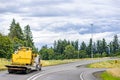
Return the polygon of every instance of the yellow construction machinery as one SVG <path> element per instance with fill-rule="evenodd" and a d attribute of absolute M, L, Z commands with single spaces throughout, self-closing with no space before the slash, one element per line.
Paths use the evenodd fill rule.
<path fill-rule="evenodd" d="M 40 60 L 40 56 L 37 54 L 33 53 L 31 48 L 27 47 L 22 47 L 20 48 L 16 51 L 14 52 L 16 53 L 12 54 L 12 64 L 10 65 L 5 65 L 8 69 L 8 71 L 9 73 L 20 72 L 28 73 L 32 71 L 30 70 L 41 70 L 42 64 L 41 66 Z"/>

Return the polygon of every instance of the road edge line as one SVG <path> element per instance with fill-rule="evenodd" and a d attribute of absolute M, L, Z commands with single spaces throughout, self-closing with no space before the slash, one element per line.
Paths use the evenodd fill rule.
<path fill-rule="evenodd" d="M 83 77 L 83 72 L 81 72 L 80 76 L 80 80 L 84 80 Z"/>

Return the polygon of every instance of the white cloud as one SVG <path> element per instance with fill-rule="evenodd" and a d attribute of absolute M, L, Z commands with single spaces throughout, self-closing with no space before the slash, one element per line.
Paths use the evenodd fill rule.
<path fill-rule="evenodd" d="M 55 41 L 54 40 L 62 39 L 66 39 L 75 40 L 79 39 L 80 42 L 83 41 L 89 42 L 89 38 L 91 38 L 91 33 L 92 31 L 94 40 L 105 38 L 109 41 L 112 40 L 114 34 L 118 34 L 120 31 L 120 13 L 119 15 L 120 9 L 120 1 L 118 0 L 27 0 L 23 1 L 17 0 L 12 0 L 9 2 L 4 0 L 0 0 L 0 22 L 1 20 L 0 27 L 0 32 L 6 34 L 8 33 L 9 25 L 10 25 L 13 18 L 15 18 L 18 23 L 19 21 L 23 29 L 25 25 L 29 24 L 33 33 L 33 36 L 35 44 L 40 47 L 41 46 L 45 44 L 51 44 Z M 91 25 L 89 24 L 94 24 L 92 30 L 91 29 Z"/>

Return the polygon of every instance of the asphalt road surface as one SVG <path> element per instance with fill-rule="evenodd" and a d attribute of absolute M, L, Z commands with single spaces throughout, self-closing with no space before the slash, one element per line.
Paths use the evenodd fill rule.
<path fill-rule="evenodd" d="M 107 69 L 100 69 L 94 68 L 96 69 L 90 68 L 86 68 L 82 65 L 84 65 L 96 62 L 108 60 L 110 58 L 103 58 L 105 59 L 91 60 L 83 60 L 72 63 L 59 65 L 55 66 L 44 67 L 43 66 L 42 71 L 34 71 L 28 74 L 10 74 L 6 71 L 1 71 L 0 74 L 0 80 L 99 80 L 91 74 L 94 74 L 92 73 L 99 71 L 103 71 Z"/>

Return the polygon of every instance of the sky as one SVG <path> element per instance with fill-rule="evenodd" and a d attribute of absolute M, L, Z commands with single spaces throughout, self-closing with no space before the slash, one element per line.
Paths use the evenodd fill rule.
<path fill-rule="evenodd" d="M 8 0 L 0 0 L 0 32 L 4 34 L 8 34 L 9 32 L 9 30 L 8 30 L 13 18 L 17 21 L 15 22 L 19 22 L 23 30 L 27 24 L 29 24 L 33 35 L 33 39 L 35 43 L 36 47 L 40 48 L 42 46 L 47 44 L 49 46 L 53 44 L 55 40 L 59 40 L 59 39 L 63 40 L 64 39 L 73 41 L 78 40 L 80 44 L 83 40 L 84 41 L 88 43 L 90 38 L 92 37 L 94 42 L 95 41 L 98 40 L 102 40 L 102 38 L 105 38 L 107 42 L 112 41 L 114 35 L 118 35 L 119 38 L 120 34 L 120 0 Z"/>

